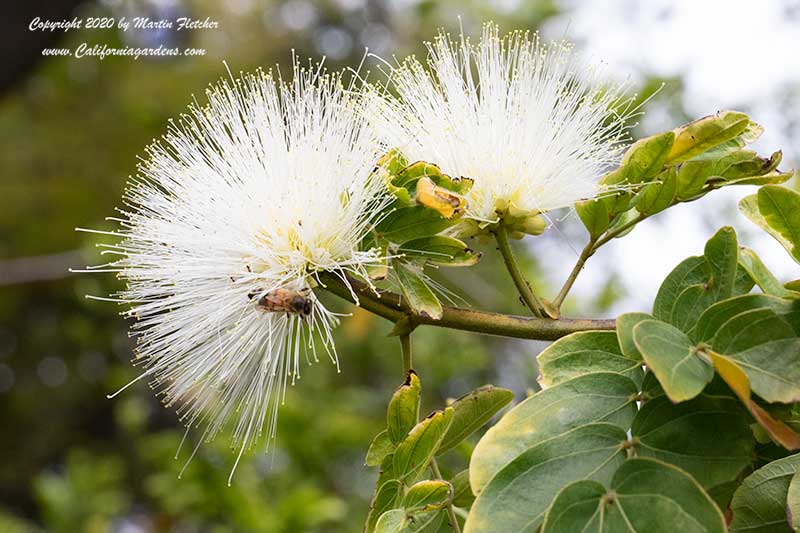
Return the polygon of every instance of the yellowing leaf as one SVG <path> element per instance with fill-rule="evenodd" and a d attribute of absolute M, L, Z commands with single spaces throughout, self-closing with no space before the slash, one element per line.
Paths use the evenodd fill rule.
<path fill-rule="evenodd" d="M 752 400 L 751 395 L 750 383 L 748 377 L 735 361 L 725 356 L 716 353 L 712 351 L 709 355 L 717 372 L 740 399 L 760 425 L 765 429 L 772 439 L 789 450 L 795 450 L 800 449 L 800 436 L 784 423 L 775 419 Z"/>
<path fill-rule="evenodd" d="M 430 209 L 437 211 L 440 215 L 447 219 L 463 213 L 466 206 L 466 201 L 464 197 L 439 186 L 435 185 L 431 179 L 427 177 L 423 177 L 418 180 L 416 188 L 416 200 L 418 204 Z"/>
<path fill-rule="evenodd" d="M 701 118 L 675 130 L 675 140 L 667 159 L 669 163 L 678 163 L 692 158 L 708 150 L 733 139 L 743 133 L 750 123 L 749 117 L 744 113 L 733 111 L 724 111 L 717 114 Z"/>

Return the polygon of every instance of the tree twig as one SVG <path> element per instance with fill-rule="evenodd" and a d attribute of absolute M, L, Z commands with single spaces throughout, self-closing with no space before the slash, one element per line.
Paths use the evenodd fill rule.
<path fill-rule="evenodd" d="M 535 316 L 541 318 L 547 316 L 543 306 L 533 291 L 529 283 L 520 269 L 510 245 L 506 228 L 501 224 L 496 225 L 493 231 L 501 255 L 508 271 L 523 301 Z"/>
<path fill-rule="evenodd" d="M 449 521 L 453 530 L 457 533 L 461 533 L 457 518 L 454 511 L 452 501 L 448 502 L 446 509 L 448 516 Z M 430 467 L 434 475 L 437 479 L 444 480 L 439 469 L 437 461 L 436 461 L 435 457 L 431 459 Z"/>
<path fill-rule="evenodd" d="M 412 367 L 412 350 L 410 340 L 410 334 L 404 334 L 400 336 L 401 349 L 403 364 L 403 373 L 404 377 Z"/>
<path fill-rule="evenodd" d="M 397 293 L 381 290 L 376 292 L 364 282 L 348 277 L 347 281 L 358 298 L 361 307 L 393 322 L 406 318 L 413 327 L 427 325 L 494 335 L 517 338 L 543 340 L 555 340 L 575 332 L 593 330 L 615 330 L 615 319 L 578 319 L 568 318 L 550 319 L 519 316 L 447 306 L 443 306 L 442 318 L 437 319 L 415 314 Z M 326 290 L 350 302 L 355 303 L 349 287 L 335 274 L 322 272 L 318 276 Z"/>

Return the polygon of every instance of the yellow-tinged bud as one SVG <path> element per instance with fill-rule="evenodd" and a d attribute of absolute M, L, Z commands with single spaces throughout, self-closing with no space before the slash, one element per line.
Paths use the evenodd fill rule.
<path fill-rule="evenodd" d="M 434 184 L 430 178 L 422 177 L 417 181 L 416 188 L 416 198 L 417 203 L 427 208 L 432 209 L 438 212 L 445 218 L 452 218 L 453 216 L 462 214 L 466 206 L 466 201 L 464 197 Z"/>
<path fill-rule="evenodd" d="M 522 230 L 526 233 L 530 235 L 540 235 L 544 232 L 547 227 L 547 222 L 542 215 L 538 215 L 527 217 L 521 224 Z"/>

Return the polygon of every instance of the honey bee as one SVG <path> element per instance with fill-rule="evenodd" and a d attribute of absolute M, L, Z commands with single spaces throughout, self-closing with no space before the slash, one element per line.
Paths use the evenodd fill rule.
<path fill-rule="evenodd" d="M 300 315 L 302 317 L 310 315 L 313 307 L 313 300 L 309 296 L 311 289 L 305 288 L 298 291 L 294 291 L 282 288 L 278 288 L 270 291 L 265 294 L 258 299 L 257 304 L 258 308 L 267 312 L 283 312 Z M 251 299 L 255 298 L 260 291 L 254 291 L 247 296 Z"/>

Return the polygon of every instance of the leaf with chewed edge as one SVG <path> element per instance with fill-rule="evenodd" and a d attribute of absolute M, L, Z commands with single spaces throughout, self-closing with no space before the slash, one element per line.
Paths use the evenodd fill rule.
<path fill-rule="evenodd" d="M 449 427 L 453 417 L 453 409 L 448 407 L 443 411 L 436 411 L 417 424 L 397 447 L 394 454 L 393 463 L 396 474 L 403 479 L 412 480 L 431 462 Z"/>

